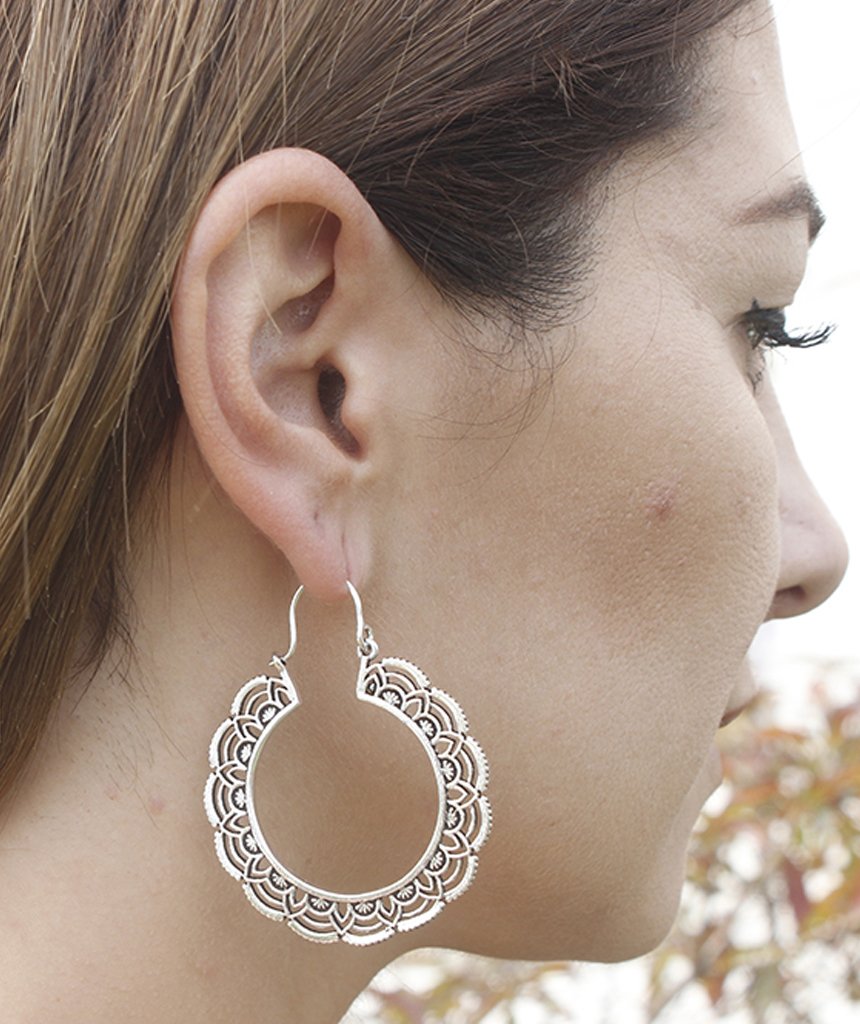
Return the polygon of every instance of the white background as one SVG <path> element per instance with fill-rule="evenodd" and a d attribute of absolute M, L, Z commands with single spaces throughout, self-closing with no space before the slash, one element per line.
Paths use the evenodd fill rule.
<path fill-rule="evenodd" d="M 765 675 L 773 681 L 799 675 L 806 660 L 817 662 L 860 657 L 860 373 L 860 199 L 858 195 L 860 145 L 860 5 L 851 0 L 773 0 L 782 40 L 787 85 L 808 174 L 830 220 L 812 252 L 807 279 L 790 319 L 794 326 L 805 327 L 833 321 L 840 328 L 828 346 L 775 359 L 775 375 L 782 404 L 808 471 L 846 533 L 854 558 L 841 589 L 824 605 L 802 618 L 766 625 L 755 653 Z"/>

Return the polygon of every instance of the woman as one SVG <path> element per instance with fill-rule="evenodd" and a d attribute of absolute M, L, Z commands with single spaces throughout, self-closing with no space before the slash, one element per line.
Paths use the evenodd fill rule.
<path fill-rule="evenodd" d="M 664 937 L 676 913 L 690 828 L 721 776 L 713 736 L 754 694 L 745 654 L 763 620 L 804 613 L 833 592 L 845 570 L 845 543 L 800 467 L 766 375 L 764 350 L 822 340 L 789 334 L 784 323 L 821 218 L 797 155 L 769 8 L 760 0 L 530 0 L 210 3 L 40 1 L 4 4 L 3 99 L 2 444 L 0 746 L 3 797 L 0 985 L 8 1021 L 335 1021 L 382 965 L 414 946 L 440 945 L 509 958 L 620 960 L 648 951 Z M 432 852 L 453 797 L 430 731 L 355 699 L 356 617 L 361 609 L 383 656 L 406 658 L 428 715 L 453 697 L 469 716 L 448 729 L 470 758 L 472 833 L 446 853 L 469 868 L 414 916 L 404 901 L 314 901 L 290 879 L 340 894 L 382 891 Z M 282 702 L 260 711 L 230 703 L 248 679 Z M 321 913 L 332 942 L 305 941 Z M 358 618 L 362 665 L 378 664 Z M 392 662 L 372 679 L 394 687 Z"/>

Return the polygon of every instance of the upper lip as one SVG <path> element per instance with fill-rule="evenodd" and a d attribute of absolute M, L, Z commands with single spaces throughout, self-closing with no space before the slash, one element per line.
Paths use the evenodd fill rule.
<path fill-rule="evenodd" d="M 754 700 L 755 693 L 746 700 L 740 704 L 728 709 L 724 715 L 720 723 L 719 728 L 723 728 L 732 722 L 744 712 Z"/>

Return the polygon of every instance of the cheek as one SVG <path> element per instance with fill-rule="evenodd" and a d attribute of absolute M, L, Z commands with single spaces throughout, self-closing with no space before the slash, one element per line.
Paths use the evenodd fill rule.
<path fill-rule="evenodd" d="M 518 530 L 510 547 L 514 578 L 534 599 L 527 629 L 536 685 L 527 692 L 540 704 L 551 741 L 546 751 L 573 768 L 590 815 L 600 811 L 584 794 L 610 793 L 629 816 L 622 824 L 658 835 L 675 813 L 701 767 L 733 688 L 737 685 L 744 656 L 770 604 L 778 566 L 778 511 L 775 455 L 768 430 L 747 390 L 736 387 L 735 369 L 723 388 L 671 389 L 672 401 L 664 401 L 670 382 L 664 379 L 644 393 L 605 387 L 589 408 L 578 405 L 567 424 L 557 418 L 540 455 L 535 449 L 521 465 L 525 475 L 520 488 L 509 488 L 517 507 L 507 530 Z M 535 705 L 520 708 L 519 721 L 535 722 Z"/>
<path fill-rule="evenodd" d="M 461 642 L 461 650 L 479 650 L 490 670 L 475 683 L 493 690 L 501 675 L 529 667 L 515 692 L 535 699 L 521 719 L 588 738 L 583 716 L 572 719 L 576 706 L 589 707 L 588 723 L 631 739 L 654 727 L 668 741 L 691 729 L 698 736 L 719 721 L 747 649 L 771 602 L 779 561 L 776 459 L 770 432 L 731 356 L 715 364 L 680 368 L 671 345 L 649 363 L 638 362 L 635 372 L 569 365 L 560 373 L 548 405 L 526 429 L 459 441 L 429 461 L 435 475 L 414 492 L 433 495 L 433 503 L 417 510 L 418 528 L 410 521 L 410 537 L 424 537 L 428 555 L 420 569 L 436 593 L 435 607 Z M 452 605 L 451 593 L 463 594 L 464 603 Z"/>
<path fill-rule="evenodd" d="M 486 874 L 499 886 L 513 885 L 510 865 L 530 864 L 528 892 L 510 893 L 511 904 L 526 921 L 531 908 L 557 907 L 559 934 L 575 920 L 604 920 L 608 892 L 623 884 L 623 913 L 658 886 L 663 910 L 678 892 L 685 840 L 709 789 L 701 774 L 721 716 L 742 672 L 743 657 L 770 603 L 778 565 L 778 511 L 775 455 L 767 427 L 731 358 L 723 375 L 706 372 L 677 377 L 662 359 L 631 374 L 578 373 L 571 363 L 559 377 L 551 401 L 526 429 L 485 428 L 481 437 L 442 442 L 411 463 L 412 484 L 403 490 L 389 550 L 411 554 L 391 561 L 399 622 L 433 621 L 426 650 L 414 650 L 461 701 L 490 760 L 496 833 L 486 850 Z"/>
<path fill-rule="evenodd" d="M 529 486 L 532 500 L 544 509 L 517 538 L 517 563 L 528 580 L 528 562 L 541 565 L 540 588 L 532 590 L 538 615 L 530 615 L 523 633 L 528 637 L 530 686 L 512 691 L 508 718 L 497 725 L 509 752 L 523 739 L 512 732 L 510 721 L 522 723 L 532 750 L 518 750 L 519 774 L 509 773 L 507 762 L 499 766 L 500 792 L 517 794 L 538 820 L 551 822 L 569 854 L 562 860 L 539 840 L 528 856 L 544 861 L 549 877 L 568 864 L 576 900 L 602 905 L 608 886 L 625 877 L 631 906 L 660 883 L 660 905 L 669 905 L 683 874 L 683 853 L 695 818 L 713 787 L 705 766 L 721 715 L 742 676 L 744 656 L 770 604 L 778 566 L 778 510 L 775 456 L 767 427 L 750 401 L 728 416 L 726 403 L 715 396 L 652 411 L 593 409 L 586 437 L 577 423 L 578 442 L 567 450 L 568 477 L 540 480 L 536 467 Z M 547 526 L 542 552 L 533 536 Z M 562 465 L 562 451 L 555 452 L 552 462 Z M 559 819 L 580 825 L 558 826 Z"/>
<path fill-rule="evenodd" d="M 661 430 L 671 425 L 663 421 L 659 434 L 650 433 L 647 424 L 639 423 L 641 445 L 622 456 L 616 453 L 612 463 L 615 472 L 589 516 L 576 525 L 587 541 L 586 562 L 592 587 L 606 612 L 659 623 L 664 646 L 670 645 L 676 654 L 689 650 L 703 657 L 702 640 L 711 635 L 724 657 L 742 656 L 770 602 L 778 561 L 778 510 L 774 452 L 767 435 L 755 421 L 752 430 L 710 428 L 697 437 L 686 424 L 679 424 L 678 444 L 667 444 Z"/>
<path fill-rule="evenodd" d="M 617 394 L 593 410 L 588 448 L 576 462 L 577 478 L 588 482 L 583 498 L 571 507 L 568 528 L 574 536 L 594 627 L 621 660 L 635 659 L 643 674 L 651 678 L 640 703 L 656 699 L 661 709 L 671 705 L 673 727 L 678 731 L 721 716 L 742 660 L 771 602 L 779 561 L 778 497 L 775 451 L 766 425 L 748 391 L 736 386 L 734 375 L 720 388 L 653 387 L 644 395 Z"/>

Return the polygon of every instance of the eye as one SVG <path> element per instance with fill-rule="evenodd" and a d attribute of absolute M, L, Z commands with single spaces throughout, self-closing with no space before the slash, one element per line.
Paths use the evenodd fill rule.
<path fill-rule="evenodd" d="M 750 310 L 742 317 L 741 322 L 745 329 L 753 357 L 753 365 L 750 369 L 750 380 L 755 394 L 758 390 L 766 370 L 766 351 L 780 347 L 803 348 L 813 347 L 828 341 L 836 329 L 834 325 L 828 325 L 811 331 L 792 333 L 786 329 L 786 310 L 782 308 L 762 308 L 757 300 L 753 300 Z"/>

